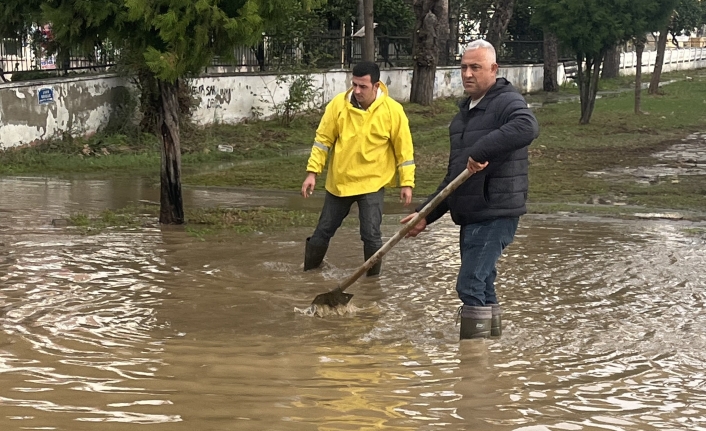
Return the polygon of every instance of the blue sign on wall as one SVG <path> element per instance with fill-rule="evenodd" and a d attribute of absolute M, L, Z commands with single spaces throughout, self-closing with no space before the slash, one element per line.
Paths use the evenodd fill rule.
<path fill-rule="evenodd" d="M 54 93 L 52 88 L 41 88 L 38 92 L 38 100 L 39 104 L 43 104 L 50 103 L 54 102 Z"/>

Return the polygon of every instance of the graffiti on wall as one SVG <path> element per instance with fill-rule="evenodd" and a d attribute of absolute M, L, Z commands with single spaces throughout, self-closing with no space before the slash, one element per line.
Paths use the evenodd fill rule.
<path fill-rule="evenodd" d="M 202 105 L 205 105 L 207 109 L 222 109 L 226 105 L 230 104 L 232 96 L 232 92 L 231 88 L 219 88 L 214 85 L 200 85 L 198 86 L 192 86 L 191 89 L 192 94 L 200 97 L 202 101 Z"/>

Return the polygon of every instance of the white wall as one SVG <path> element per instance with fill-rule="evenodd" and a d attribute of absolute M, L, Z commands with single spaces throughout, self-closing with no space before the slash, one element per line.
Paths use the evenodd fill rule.
<path fill-rule="evenodd" d="M 64 133 L 70 133 L 75 136 L 94 133 L 108 123 L 116 100 L 122 100 L 129 87 L 124 79 L 111 75 L 67 79 L 54 79 L 38 82 L 7 83 L 0 85 L 0 149 L 2 149 L 59 137 Z M 53 97 L 48 103 L 40 103 L 39 96 L 50 91 Z"/>
<path fill-rule="evenodd" d="M 706 66 L 706 48 L 674 49 L 666 50 L 662 71 L 667 72 L 705 68 Z M 620 71 L 621 75 L 635 75 L 637 60 L 635 52 L 621 53 L 621 60 Z M 656 62 L 657 51 L 647 51 L 643 53 L 642 64 L 642 69 L 643 73 L 652 73 Z"/>
<path fill-rule="evenodd" d="M 91 135 L 107 124 L 116 102 L 130 93 L 134 94 L 134 89 L 127 79 L 111 75 L 72 78 L 58 78 L 49 80 L 0 84 L 0 149 L 18 146 L 58 137 L 67 132 L 77 135 Z M 190 82 L 191 89 L 200 101 L 193 114 L 195 123 L 202 125 L 215 123 L 236 123 L 253 117 L 254 109 L 266 118 L 272 115 L 272 103 L 282 103 L 287 96 L 288 86 L 276 86 L 277 75 L 240 74 L 231 76 L 214 75 L 201 77 Z M 543 82 L 543 65 L 501 66 L 499 75 L 508 78 L 523 94 L 541 90 Z M 334 70 L 312 75 L 318 93 L 313 104 L 321 106 L 350 85 L 350 71 Z M 706 68 L 706 48 L 667 50 L 663 71 Z M 437 68 L 434 90 L 434 98 L 459 97 L 464 93 L 458 66 Z M 413 73 L 408 67 L 381 71 L 381 79 L 387 86 L 392 97 L 401 102 L 408 101 Z M 630 52 L 621 55 L 621 75 L 635 74 L 635 54 Z M 643 73 L 649 73 L 653 70 L 656 52 L 644 52 Z M 53 90 L 54 100 L 49 103 L 38 103 L 38 92 L 47 89 Z M 561 63 L 558 68 L 559 83 L 566 81 Z"/>
<path fill-rule="evenodd" d="M 277 86 L 275 81 L 277 77 L 272 75 L 239 75 L 235 76 L 207 76 L 196 79 L 191 83 L 192 90 L 202 99 L 192 115 L 197 124 L 204 125 L 216 122 L 225 123 L 236 123 L 252 117 L 253 109 L 260 111 L 265 118 L 272 115 L 273 102 L 279 104 L 286 100 L 288 89 L 285 85 Z M 523 93 L 541 90 L 543 77 L 543 65 L 524 65 L 501 67 L 498 74 L 507 78 Z M 315 86 L 318 90 L 315 105 L 320 106 L 329 101 L 337 94 L 346 90 L 350 85 L 351 75 L 349 71 L 338 70 L 313 75 Z M 381 80 L 388 88 L 390 96 L 401 102 L 409 101 L 413 71 L 407 68 L 398 68 L 381 71 Z M 456 97 L 463 95 L 463 89 L 459 66 L 437 68 L 434 87 L 434 98 Z"/>

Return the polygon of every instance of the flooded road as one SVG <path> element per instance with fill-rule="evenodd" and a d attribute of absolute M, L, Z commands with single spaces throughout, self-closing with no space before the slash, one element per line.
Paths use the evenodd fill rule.
<path fill-rule="evenodd" d="M 382 277 L 360 281 L 348 289 L 358 310 L 353 315 L 320 319 L 297 314 L 294 307 L 307 307 L 316 294 L 327 291 L 362 263 L 362 246 L 355 228 L 345 227 L 334 238 L 323 270 L 301 273 L 303 242 L 310 229 L 295 229 L 283 233 L 198 239 L 177 228 L 148 228 L 83 236 L 50 225 L 52 219 L 74 212 L 116 208 L 141 199 L 156 200 L 157 190 L 139 182 L 84 181 L 0 178 L 0 429 L 7 430 L 418 430 L 706 430 L 706 292 L 706 249 L 703 237 L 686 232 L 693 225 L 667 220 L 622 221 L 564 216 L 522 218 L 517 238 L 500 262 L 499 296 L 504 307 L 504 330 L 501 339 L 459 341 L 455 315 L 459 303 L 453 288 L 458 267 L 457 228 L 445 218 L 416 240 L 402 240 L 385 258 Z M 186 190 L 186 205 L 251 202 L 250 195 L 223 190 Z M 262 194 L 257 204 L 289 205 L 292 195 Z M 388 238 L 397 231 L 399 215 L 386 217 L 383 231 Z"/>

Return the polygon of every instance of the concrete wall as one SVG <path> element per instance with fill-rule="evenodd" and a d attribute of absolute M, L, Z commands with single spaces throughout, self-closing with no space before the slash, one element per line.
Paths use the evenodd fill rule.
<path fill-rule="evenodd" d="M 272 75 L 238 75 L 236 76 L 208 76 L 197 79 L 191 84 L 193 92 L 200 95 L 200 102 L 193 114 L 193 119 L 197 124 L 204 125 L 216 122 L 225 123 L 235 123 L 252 117 L 254 112 L 260 112 L 264 118 L 273 115 L 272 106 L 284 102 L 288 94 L 288 86 L 276 84 L 277 77 Z M 346 90 L 350 85 L 352 75 L 347 71 L 337 70 L 314 75 L 314 85 L 319 90 L 313 105 L 320 106 L 329 101 L 337 94 Z M 499 75 L 508 78 L 523 93 L 541 90 L 543 77 L 543 65 L 521 65 L 500 68 Z M 390 96 L 401 102 L 409 101 L 413 71 L 406 68 L 400 68 L 381 71 L 381 80 L 388 88 Z M 434 94 L 435 98 L 457 97 L 463 94 L 460 70 L 458 66 L 452 67 L 439 67 L 436 72 Z"/>
<path fill-rule="evenodd" d="M 59 137 L 64 133 L 75 135 L 91 135 L 106 126 L 115 112 L 114 108 L 134 94 L 134 89 L 127 79 L 111 75 L 101 75 L 68 79 L 60 78 L 49 80 L 0 84 L 0 149 L 8 148 Z M 287 84 L 277 85 L 275 75 L 246 74 L 230 76 L 203 76 L 189 83 L 193 92 L 201 100 L 194 112 L 194 121 L 202 126 L 216 122 L 236 123 L 252 117 L 257 113 L 266 119 L 273 114 L 272 106 L 283 102 L 289 93 Z M 542 64 L 502 66 L 498 74 L 507 78 L 523 93 L 542 90 L 543 68 Z M 313 105 L 321 106 L 350 85 L 350 71 L 334 70 L 312 76 L 317 92 Z M 667 50 L 663 71 L 706 68 L 706 48 Z M 434 98 L 459 97 L 464 93 L 458 66 L 437 68 L 434 92 Z M 399 101 L 409 101 L 412 73 L 411 69 L 400 68 L 382 71 L 381 80 L 388 86 L 391 96 Z M 621 75 L 635 74 L 635 53 L 626 53 L 621 56 Z M 643 54 L 643 73 L 650 73 L 653 69 L 657 52 L 650 51 Z M 560 84 L 565 81 L 563 66 L 559 64 L 558 77 Z"/>
<path fill-rule="evenodd" d="M 200 95 L 200 102 L 194 111 L 193 118 L 197 124 L 204 125 L 216 122 L 227 123 L 234 123 L 253 117 L 254 111 L 266 119 L 274 114 L 272 107 L 285 101 L 288 95 L 288 85 L 276 83 L 277 75 L 251 75 L 207 76 L 196 79 L 191 84 L 193 93 Z M 332 99 L 335 95 L 346 90 L 350 85 L 352 75 L 350 71 L 335 70 L 312 75 L 313 85 L 318 90 L 311 107 L 321 106 Z M 381 80 L 388 88 L 390 96 L 401 102 L 409 100 L 412 75 L 412 69 L 399 68 L 381 71 Z M 439 68 L 436 75 L 434 93 L 435 97 L 449 97 L 462 94 L 463 90 L 458 67 L 451 68 Z"/>
<path fill-rule="evenodd" d="M 54 79 L 39 83 L 9 83 L 0 85 L 0 148 L 6 148 L 59 137 L 64 133 L 70 133 L 75 136 L 94 133 L 109 122 L 116 103 L 127 99 L 130 87 L 124 79 L 110 75 L 104 75 L 71 79 Z"/>

